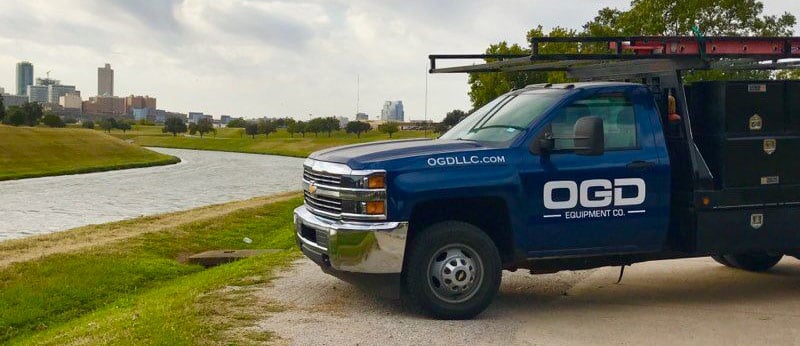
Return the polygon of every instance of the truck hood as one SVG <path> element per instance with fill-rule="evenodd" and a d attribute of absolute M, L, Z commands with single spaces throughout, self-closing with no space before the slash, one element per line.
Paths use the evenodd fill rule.
<path fill-rule="evenodd" d="M 312 153 L 309 158 L 316 160 L 346 164 L 352 168 L 358 169 L 367 164 L 375 162 L 418 156 L 467 151 L 484 148 L 485 146 L 477 142 L 459 140 L 427 139 L 414 139 L 410 140 L 401 140 L 383 141 L 337 147 L 323 150 Z"/>

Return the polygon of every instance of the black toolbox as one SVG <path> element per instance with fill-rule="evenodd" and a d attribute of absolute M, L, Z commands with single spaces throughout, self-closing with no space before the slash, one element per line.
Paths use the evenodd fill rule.
<path fill-rule="evenodd" d="M 777 185 L 800 184 L 800 113 L 800 81 L 713 81 L 693 83 L 687 89 L 692 125 L 696 143 L 713 174 L 718 188 L 735 188 Z"/>

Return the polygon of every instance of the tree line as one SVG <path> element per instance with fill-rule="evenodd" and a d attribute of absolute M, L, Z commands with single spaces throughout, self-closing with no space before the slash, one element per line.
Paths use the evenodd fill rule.
<path fill-rule="evenodd" d="M 63 119 L 51 111 L 44 111 L 41 105 L 35 102 L 31 103 L 27 102 L 21 105 L 11 106 L 6 110 L 2 96 L 0 94 L 0 123 L 13 126 L 36 126 L 40 124 L 50 127 L 58 128 L 65 127 L 67 122 L 78 122 L 74 119 Z"/>
<path fill-rule="evenodd" d="M 227 125 L 228 128 L 242 128 L 248 136 L 254 137 L 263 134 L 266 138 L 271 133 L 275 132 L 280 127 L 285 128 L 292 138 L 295 134 L 299 134 L 303 137 L 312 132 L 316 138 L 320 133 L 326 134 L 329 138 L 333 132 L 344 130 L 346 133 L 353 134 L 360 138 L 360 135 L 371 130 L 370 124 L 360 121 L 349 121 L 342 130 L 340 120 L 334 117 L 322 117 L 312 119 L 308 121 L 300 121 L 290 118 L 247 120 L 240 118 L 231 120 Z M 395 123 L 386 123 L 378 126 L 379 131 L 386 134 L 391 138 L 393 134 L 399 131 L 399 125 Z"/>
<path fill-rule="evenodd" d="M 526 36 L 528 42 L 534 37 L 628 36 L 693 36 L 700 33 L 706 36 L 791 36 L 794 32 L 793 28 L 797 22 L 795 16 L 787 12 L 780 15 L 763 15 L 764 3 L 756 0 L 732 0 L 718 1 L 696 0 L 632 0 L 628 11 L 607 7 L 599 10 L 596 16 L 582 26 L 582 31 L 557 26 L 546 33 L 540 25 L 529 30 Z M 570 81 L 564 72 L 501 72 L 497 73 L 471 73 L 467 82 L 470 86 L 469 95 L 475 110 L 510 90 L 538 83 L 557 83 Z M 786 70 L 772 74 L 768 71 L 695 71 L 685 75 L 685 82 L 699 80 L 790 78 L 800 78 L 800 70 Z M 608 47 L 589 44 L 565 43 L 539 43 L 540 54 L 606 52 Z M 531 54 L 530 49 L 503 41 L 491 45 L 486 49 L 485 54 Z M 490 62 L 496 59 L 486 59 Z"/>

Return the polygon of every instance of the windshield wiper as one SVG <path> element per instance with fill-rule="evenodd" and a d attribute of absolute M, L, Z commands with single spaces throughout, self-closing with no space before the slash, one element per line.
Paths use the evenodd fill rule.
<path fill-rule="evenodd" d="M 489 126 L 484 126 L 479 128 L 475 128 L 469 131 L 471 133 L 475 133 L 479 131 L 484 129 L 495 128 L 515 129 L 516 130 L 523 131 L 527 130 L 526 128 L 512 125 L 487 125 Z"/>

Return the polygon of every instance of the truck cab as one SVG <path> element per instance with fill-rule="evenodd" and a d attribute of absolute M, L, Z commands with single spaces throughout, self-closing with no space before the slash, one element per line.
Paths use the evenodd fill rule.
<path fill-rule="evenodd" d="M 471 318 L 486 308 L 499 288 L 502 270 L 526 269 L 536 273 L 625 265 L 659 259 L 711 256 L 724 265 L 751 270 L 766 270 L 800 246 L 800 236 L 790 225 L 800 223 L 800 184 L 781 185 L 768 175 L 766 183 L 749 186 L 727 186 L 719 182 L 736 175 L 736 168 L 725 171 L 710 157 L 716 155 L 723 162 L 737 153 L 720 154 L 714 135 L 695 140 L 692 132 L 710 121 L 700 118 L 694 128 L 689 118 L 689 102 L 678 74 L 673 84 L 662 84 L 601 81 L 532 85 L 510 91 L 479 108 L 439 138 L 375 142 L 333 148 L 313 153 L 305 162 L 302 183 L 306 202 L 294 211 L 297 242 L 303 253 L 330 274 L 397 275 L 402 300 L 407 306 L 436 318 L 455 319 Z M 711 113 L 702 101 L 706 95 L 692 91 L 693 113 Z M 773 144 L 774 138 L 758 133 L 755 140 Z"/>

